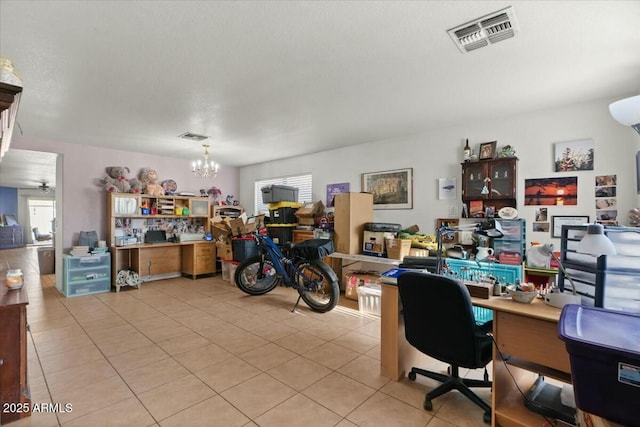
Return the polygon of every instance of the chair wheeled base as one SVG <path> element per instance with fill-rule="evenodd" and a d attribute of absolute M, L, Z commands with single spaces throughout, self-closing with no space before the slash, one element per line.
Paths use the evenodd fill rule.
<path fill-rule="evenodd" d="M 433 410 L 432 400 L 452 390 L 457 390 L 484 410 L 483 420 L 486 424 L 491 422 L 491 407 L 471 390 L 470 387 L 477 387 L 492 388 L 492 382 L 488 380 L 488 374 L 485 368 L 484 380 L 468 379 L 459 377 L 459 367 L 452 365 L 448 369 L 449 375 L 429 371 L 419 368 L 413 367 L 408 374 L 408 378 L 412 381 L 415 381 L 418 374 L 441 382 L 442 384 L 427 393 L 424 401 L 423 408 L 428 411 Z"/>

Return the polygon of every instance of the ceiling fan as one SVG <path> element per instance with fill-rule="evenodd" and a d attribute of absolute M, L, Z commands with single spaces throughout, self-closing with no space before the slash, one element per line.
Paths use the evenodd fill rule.
<path fill-rule="evenodd" d="M 44 194 L 50 193 L 49 192 L 53 189 L 47 183 L 43 181 L 38 187 L 40 191 Z"/>

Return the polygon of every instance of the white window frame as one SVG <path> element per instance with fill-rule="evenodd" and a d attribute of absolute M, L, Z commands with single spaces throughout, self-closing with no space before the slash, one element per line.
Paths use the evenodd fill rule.
<path fill-rule="evenodd" d="M 313 200 L 312 191 L 312 173 L 304 174 L 267 179 L 255 181 L 254 186 L 254 198 L 255 214 L 268 213 L 268 203 L 264 203 L 262 199 L 262 188 L 271 185 L 283 185 L 295 187 L 299 189 L 297 202 L 310 202 Z"/>

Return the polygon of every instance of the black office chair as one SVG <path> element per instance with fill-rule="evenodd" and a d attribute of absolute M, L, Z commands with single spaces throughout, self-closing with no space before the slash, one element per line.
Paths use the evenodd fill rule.
<path fill-rule="evenodd" d="M 440 361 L 450 364 L 447 375 L 413 367 L 407 377 L 413 381 L 418 374 L 440 381 L 441 385 L 426 394 L 423 408 L 428 411 L 433 410 L 432 399 L 452 390 L 458 390 L 485 411 L 483 419 L 488 424 L 491 420 L 491 407 L 468 387 L 492 387 L 485 367 L 492 359 L 492 337 L 486 333 L 491 332 L 492 322 L 488 322 L 480 326 L 476 324 L 469 292 L 460 281 L 434 274 L 419 272 L 406 272 L 399 276 L 397 282 L 402 303 L 406 338 L 411 345 L 421 352 Z M 459 376 L 459 367 L 472 369 L 485 368 L 484 380 L 464 379 Z"/>

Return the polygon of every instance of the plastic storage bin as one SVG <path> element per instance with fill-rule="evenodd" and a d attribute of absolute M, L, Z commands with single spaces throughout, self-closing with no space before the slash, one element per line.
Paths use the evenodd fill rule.
<path fill-rule="evenodd" d="M 68 297 L 92 294 L 103 292 L 109 292 L 111 288 L 111 260 L 110 253 L 81 257 L 66 255 L 64 259 L 64 274 L 63 291 L 64 295 Z"/>
<path fill-rule="evenodd" d="M 568 305 L 563 308 L 559 324 L 559 337 L 565 341 L 570 360 L 572 379 L 577 407 L 582 410 L 623 425 L 638 425 L 637 405 L 640 400 L 640 341 L 637 334 L 640 329 L 640 316 L 605 309 L 575 305 Z"/>
<path fill-rule="evenodd" d="M 298 197 L 299 189 L 295 187 L 279 185 L 272 185 L 261 188 L 263 203 L 275 203 L 285 201 L 294 202 L 298 202 Z"/>
<path fill-rule="evenodd" d="M 55 252 L 53 247 L 39 247 L 37 253 L 38 251 L 38 260 L 40 275 L 47 275 L 55 273 Z"/>
<path fill-rule="evenodd" d="M 382 293 L 381 286 L 376 285 L 357 286 L 358 300 L 358 306 L 361 313 L 381 316 L 381 295 Z"/>
<path fill-rule="evenodd" d="M 301 204 L 296 202 L 281 202 L 277 203 L 270 203 L 268 206 L 270 218 L 271 223 L 280 224 L 291 224 L 298 223 L 298 218 L 295 214 L 299 208 L 300 208 Z"/>
<path fill-rule="evenodd" d="M 223 260 L 221 263 L 222 271 L 222 280 L 229 282 L 232 284 L 236 284 L 234 282 L 234 278 L 237 267 L 239 264 L 239 262 L 227 260 Z"/>
<path fill-rule="evenodd" d="M 267 228 L 269 236 L 278 245 L 284 245 L 289 242 L 293 242 L 293 231 L 297 224 L 268 224 Z"/>
<path fill-rule="evenodd" d="M 258 254 L 258 249 L 256 241 L 252 238 L 232 238 L 232 247 L 233 261 L 241 262 L 249 258 Z"/>

